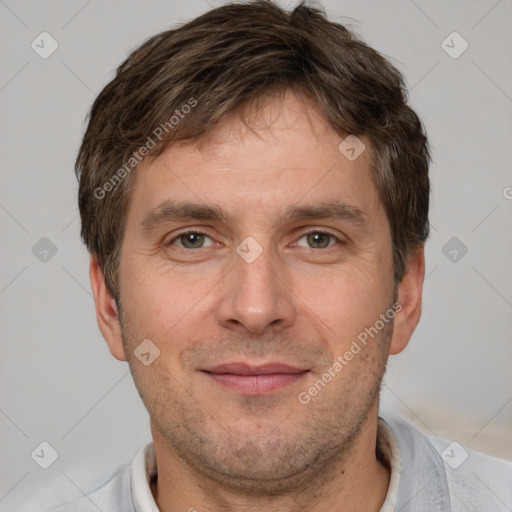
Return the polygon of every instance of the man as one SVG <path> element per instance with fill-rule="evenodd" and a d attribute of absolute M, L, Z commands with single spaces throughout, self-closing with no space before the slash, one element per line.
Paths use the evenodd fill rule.
<path fill-rule="evenodd" d="M 379 392 L 388 356 L 403 351 L 420 319 L 425 243 L 428 236 L 429 148 L 422 124 L 407 103 L 402 77 L 390 63 L 341 25 L 329 22 L 321 11 L 301 4 L 289 14 L 269 1 L 261 0 L 216 8 L 177 29 L 154 36 L 130 55 L 95 101 L 77 161 L 82 236 L 91 254 L 90 274 L 100 329 L 114 357 L 127 361 L 149 415 L 153 442 L 141 450 L 132 464 L 120 469 L 106 485 L 60 510 L 144 511 L 261 510 L 298 511 L 425 511 L 510 510 L 512 506 L 511 464 L 452 445 L 447 456 L 458 464 L 444 462 L 449 441 L 428 439 L 400 418 L 379 419 Z"/>

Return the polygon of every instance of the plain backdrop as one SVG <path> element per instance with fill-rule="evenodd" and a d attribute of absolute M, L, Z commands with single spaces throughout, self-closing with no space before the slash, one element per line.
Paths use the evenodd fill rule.
<path fill-rule="evenodd" d="M 148 418 L 125 364 L 112 359 L 97 327 L 88 274 L 88 255 L 80 240 L 74 164 L 88 108 L 129 52 L 151 36 L 210 9 L 206 0 L 165 0 L 51 1 L 0 0 L 0 95 L 1 145 L 0 219 L 2 231 L 0 293 L 1 322 L 0 395 L 0 510 L 39 511 L 54 503 L 73 499 L 107 479 L 120 464 L 130 461 L 141 446 L 150 440 Z M 404 72 L 410 92 L 410 101 L 426 125 L 433 151 L 431 220 L 432 232 L 426 247 L 427 264 L 422 319 L 405 353 L 391 358 L 383 393 L 383 407 L 399 411 L 428 434 L 447 437 L 474 448 L 512 460 L 512 178 L 510 152 L 512 138 L 511 1 L 323 0 L 328 17 L 349 25 Z M 46 30 L 57 43 L 59 48 L 45 60 L 30 46 Z M 42 442 L 48 442 L 59 456 L 48 469 L 41 469 L 34 455 Z M 41 261 L 40 247 L 50 248 Z"/>

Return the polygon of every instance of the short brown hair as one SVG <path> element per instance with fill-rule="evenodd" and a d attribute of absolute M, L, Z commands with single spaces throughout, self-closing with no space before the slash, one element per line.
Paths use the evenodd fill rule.
<path fill-rule="evenodd" d="M 131 184 L 138 163 L 144 155 L 158 155 L 173 142 L 201 142 L 220 122 L 236 114 L 245 122 L 246 113 L 253 111 L 259 101 L 289 90 L 314 103 L 329 124 L 341 135 L 364 135 L 370 143 L 372 177 L 391 226 L 395 285 L 401 281 L 413 250 L 426 242 L 429 230 L 428 214 L 430 185 L 428 175 L 430 156 L 426 134 L 419 118 L 407 104 L 407 94 L 401 73 L 383 56 L 360 40 L 354 33 L 339 23 L 330 22 L 321 9 L 300 3 L 293 11 L 287 12 L 269 0 L 258 0 L 228 4 L 211 10 L 180 27 L 155 35 L 130 54 L 117 70 L 115 77 L 99 94 L 88 115 L 88 124 L 78 155 L 75 168 L 79 183 L 79 206 L 82 224 L 81 235 L 90 253 L 96 257 L 102 267 L 107 287 L 115 298 L 119 298 L 118 270 Z"/>

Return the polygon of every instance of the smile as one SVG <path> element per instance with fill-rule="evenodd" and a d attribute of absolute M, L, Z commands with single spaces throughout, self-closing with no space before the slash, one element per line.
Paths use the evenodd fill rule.
<path fill-rule="evenodd" d="M 217 384 L 221 385 L 243 395 L 262 395 L 277 391 L 302 379 L 310 371 L 285 364 L 275 363 L 259 366 L 254 366 L 243 363 L 229 363 L 202 370 L 206 375 Z"/>

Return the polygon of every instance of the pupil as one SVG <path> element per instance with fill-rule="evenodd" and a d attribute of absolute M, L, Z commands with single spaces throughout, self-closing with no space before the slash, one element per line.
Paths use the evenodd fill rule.
<path fill-rule="evenodd" d="M 327 235 L 320 233 L 312 233 L 310 234 L 309 235 L 309 241 L 311 245 L 315 245 L 315 243 L 318 248 L 319 244 L 322 247 L 327 247 L 329 240 Z"/>
<path fill-rule="evenodd" d="M 196 233 L 191 233 L 187 234 L 182 237 L 182 242 L 185 247 L 198 247 L 200 246 L 202 241 L 203 235 Z"/>

